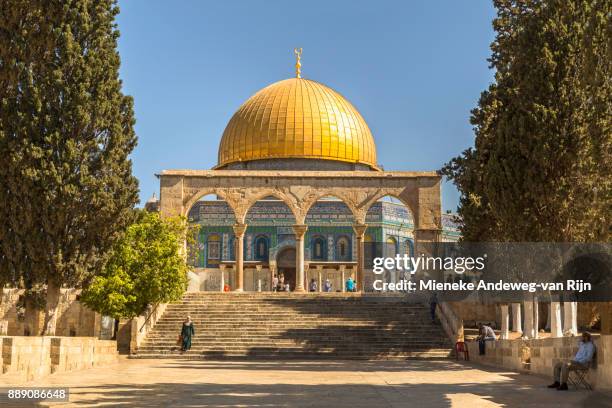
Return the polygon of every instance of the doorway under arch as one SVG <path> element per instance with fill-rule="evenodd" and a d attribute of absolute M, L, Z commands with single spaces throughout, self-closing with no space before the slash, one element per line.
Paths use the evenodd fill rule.
<path fill-rule="evenodd" d="M 285 284 L 289 283 L 291 291 L 295 290 L 296 278 L 296 251 L 295 247 L 288 247 L 283 249 L 278 253 L 277 258 L 277 263 L 278 273 L 279 279 L 281 275 L 283 275 Z"/>

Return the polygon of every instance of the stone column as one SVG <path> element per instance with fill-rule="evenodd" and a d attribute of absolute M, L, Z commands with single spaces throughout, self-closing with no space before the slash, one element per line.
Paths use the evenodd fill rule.
<path fill-rule="evenodd" d="M 296 246 L 296 279 L 295 292 L 305 292 L 304 283 L 305 276 L 304 267 L 304 236 L 307 230 L 307 225 L 302 225 L 298 224 L 293 226 L 293 230 L 295 234 Z"/>
<path fill-rule="evenodd" d="M 273 291 L 272 285 L 273 279 L 276 274 L 276 264 L 274 261 L 270 261 L 269 263 L 270 277 L 270 290 Z"/>
<path fill-rule="evenodd" d="M 534 297 L 533 302 L 533 318 L 534 334 L 533 338 L 536 339 L 539 337 L 539 302 L 537 297 Z"/>
<path fill-rule="evenodd" d="M 523 337 L 531 339 L 534 338 L 533 303 L 530 299 L 523 302 L 525 315 L 524 317 L 525 329 L 524 327 Z"/>
<path fill-rule="evenodd" d="M 502 304 L 501 307 L 501 339 L 508 339 L 509 337 L 509 319 L 508 304 Z"/>
<path fill-rule="evenodd" d="M 341 285 L 340 283 L 341 288 L 341 292 L 345 292 L 346 290 L 345 283 L 345 265 L 340 265 L 341 279 Z"/>
<path fill-rule="evenodd" d="M 363 224 L 356 224 L 352 226 L 355 233 L 357 244 L 357 267 L 356 276 L 357 290 L 363 292 L 365 291 L 364 282 L 365 273 L 364 268 L 364 238 L 367 227 L 367 225 Z M 344 276 L 342 284 L 344 288 Z"/>
<path fill-rule="evenodd" d="M 247 228 L 247 224 L 235 224 L 233 228 L 235 236 L 236 250 L 235 258 L 236 260 L 235 264 L 236 266 L 236 279 L 237 279 L 235 291 L 240 292 L 244 291 L 244 263 L 243 259 L 244 253 L 244 235 Z"/>
<path fill-rule="evenodd" d="M 224 292 L 225 281 L 225 277 L 224 277 L 226 266 L 224 265 L 220 265 L 220 291 L 223 292 Z"/>
<path fill-rule="evenodd" d="M 551 337 L 562 337 L 563 335 L 561 317 L 561 311 L 560 302 L 556 301 L 551 301 L 550 306 L 551 331 Z"/>
<path fill-rule="evenodd" d="M 315 268 L 317 269 L 318 279 L 318 291 L 320 292 L 324 291 L 322 289 L 322 274 L 323 266 L 321 265 L 319 265 Z"/>
<path fill-rule="evenodd" d="M 513 318 L 512 329 L 514 332 L 518 332 L 522 334 L 523 330 L 522 329 L 522 324 L 521 307 L 520 303 L 512 303 L 512 316 Z"/>
<path fill-rule="evenodd" d="M 577 302 L 563 302 L 564 311 L 564 315 L 563 334 L 570 332 L 572 336 L 577 334 Z"/>

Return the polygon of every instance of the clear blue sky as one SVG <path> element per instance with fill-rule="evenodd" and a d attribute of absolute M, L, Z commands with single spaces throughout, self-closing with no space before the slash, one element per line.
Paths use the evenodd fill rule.
<path fill-rule="evenodd" d="M 324 83 L 341 93 L 358 108 L 373 132 L 377 146 L 378 162 L 388 170 L 436 170 L 451 158 L 473 144 L 474 137 L 468 114 L 475 105 L 480 93 L 492 81 L 493 73 L 488 67 L 489 47 L 494 35 L 491 24 L 495 13 L 490 0 L 449 1 L 319 1 L 237 0 L 181 1 L 121 0 L 118 23 L 121 34 L 119 49 L 122 60 L 121 76 L 124 82 L 124 92 L 134 97 L 139 143 L 133 155 L 134 171 L 140 182 L 141 203 L 160 188 L 153 173 L 172 168 L 208 169 L 216 164 L 218 143 L 229 118 L 249 96 L 266 85 L 294 75 L 294 47 L 303 47 L 303 76 Z M 458 194 L 451 184 L 443 186 L 443 209 L 456 210 Z"/>

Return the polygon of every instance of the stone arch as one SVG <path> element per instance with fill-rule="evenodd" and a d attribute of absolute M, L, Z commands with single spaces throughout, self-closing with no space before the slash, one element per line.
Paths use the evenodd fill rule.
<path fill-rule="evenodd" d="M 189 213 L 193 206 L 203 197 L 213 194 L 220 198 L 220 200 L 226 202 L 232 211 L 235 218 L 237 219 L 237 215 L 236 210 L 230 201 L 226 197 L 223 191 L 219 189 L 213 188 L 206 188 L 199 190 L 194 194 L 183 203 L 183 211 L 182 215 L 186 217 Z"/>
<path fill-rule="evenodd" d="M 401 191 L 392 190 L 388 190 L 380 190 L 375 194 L 371 196 L 368 200 L 363 206 L 363 217 L 365 222 L 365 217 L 371 206 L 380 200 L 386 197 L 391 197 L 396 199 L 402 203 L 408 210 L 413 220 L 414 228 L 415 230 L 418 229 L 418 205 L 410 201 L 414 201 L 414 199 L 409 199 L 401 196 L 404 195 Z"/>
<path fill-rule="evenodd" d="M 319 190 L 302 199 L 301 206 L 302 211 L 305 217 L 308 213 L 316 203 L 318 201 L 324 198 L 334 198 L 339 200 L 346 205 L 351 212 L 355 221 L 358 217 L 358 212 L 352 200 L 340 190 Z"/>
<path fill-rule="evenodd" d="M 240 217 L 236 217 L 239 223 L 244 223 L 248 213 L 257 202 L 267 197 L 274 197 L 280 200 L 288 207 L 297 223 L 300 223 L 300 212 L 296 203 L 280 190 L 276 189 L 261 189 L 257 189 L 244 191 L 248 196 L 243 203 L 243 211 L 241 211 Z"/>

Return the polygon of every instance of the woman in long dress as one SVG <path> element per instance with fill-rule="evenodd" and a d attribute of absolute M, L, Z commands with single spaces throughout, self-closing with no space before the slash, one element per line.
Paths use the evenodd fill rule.
<path fill-rule="evenodd" d="M 195 334 L 194 326 L 189 315 L 187 318 L 183 323 L 181 331 L 182 340 L 182 344 L 181 351 L 183 352 L 188 351 L 191 347 L 191 342 L 192 338 Z"/>

